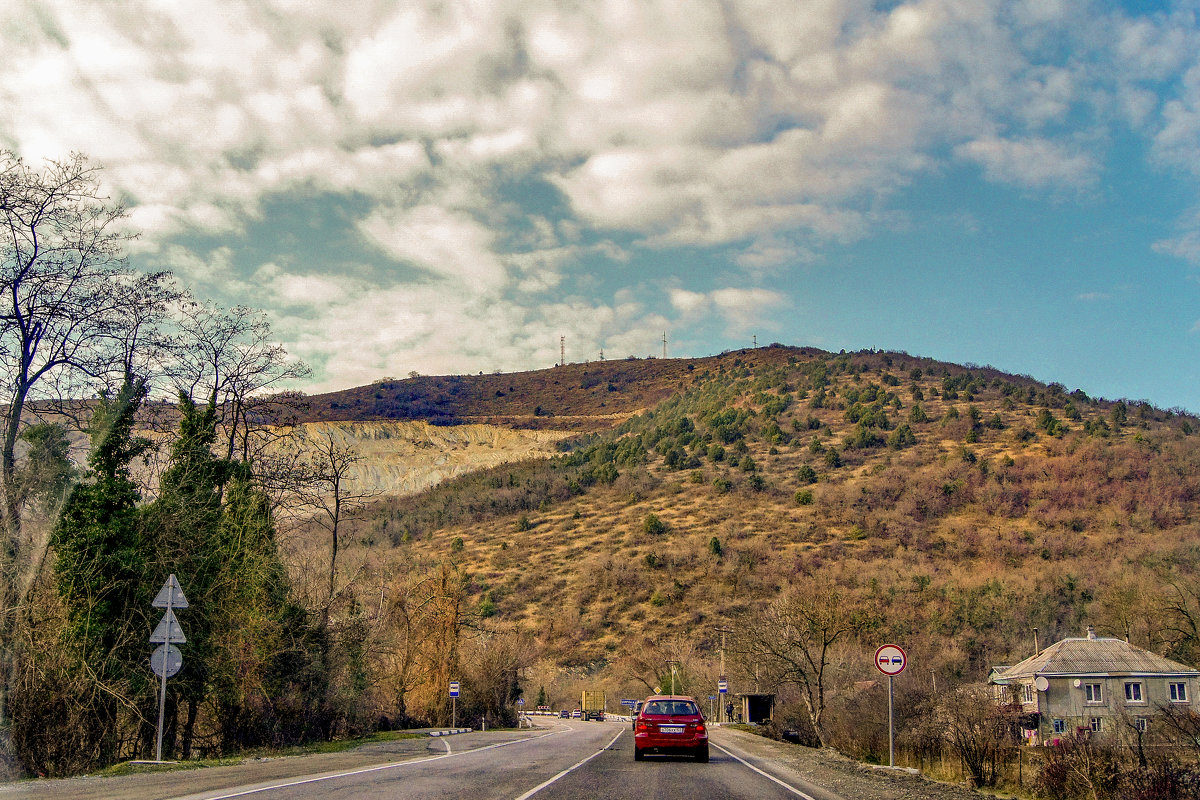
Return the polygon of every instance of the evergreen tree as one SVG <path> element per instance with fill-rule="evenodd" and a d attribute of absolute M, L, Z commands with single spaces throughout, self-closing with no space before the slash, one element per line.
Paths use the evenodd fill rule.
<path fill-rule="evenodd" d="M 149 549 L 137 506 L 141 496 L 129 473 L 129 464 L 149 447 L 148 441 L 133 436 L 133 419 L 146 393 L 145 382 L 126 383 L 115 398 L 102 397 L 93 418 L 89 471 L 70 493 L 50 540 L 55 552 L 54 580 L 67 617 L 62 639 L 66 650 L 98 685 L 90 700 L 94 705 L 94 764 L 108 764 L 116 757 L 118 713 L 121 702 L 133 703 L 149 684 L 149 673 L 145 668 L 151 584 L 147 575 Z"/>
<path fill-rule="evenodd" d="M 186 393 L 180 393 L 178 407 L 180 418 L 178 435 L 171 448 L 168 467 L 161 475 L 159 497 L 148 510 L 149 525 L 154 534 L 158 558 L 153 581 L 160 586 L 172 572 L 177 575 L 190 607 L 181 620 L 188 640 L 182 669 L 169 685 L 167 731 L 164 735 L 164 753 L 173 752 L 176 736 L 181 736 L 182 757 L 188 758 L 201 705 L 208 690 L 214 655 L 213 626 L 225 611 L 220 596 L 225 575 L 227 554 L 220 542 L 223 488 L 230 471 L 229 462 L 216 458 L 211 451 L 216 441 L 216 408 L 211 401 L 201 410 Z M 181 709 L 185 715 L 181 721 L 178 716 Z"/>

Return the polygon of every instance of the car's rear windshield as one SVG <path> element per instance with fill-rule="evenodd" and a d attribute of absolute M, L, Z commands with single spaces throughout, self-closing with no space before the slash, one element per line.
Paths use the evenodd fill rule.
<path fill-rule="evenodd" d="M 699 712 L 695 704 L 689 701 L 656 700 L 648 702 L 644 707 L 642 713 L 652 715 L 697 715 Z"/>

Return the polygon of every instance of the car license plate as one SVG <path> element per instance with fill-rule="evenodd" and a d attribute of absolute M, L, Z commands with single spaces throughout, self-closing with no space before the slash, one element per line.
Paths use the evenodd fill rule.
<path fill-rule="evenodd" d="M 678 725 L 661 725 L 659 729 L 662 734 L 682 734 L 684 731 L 684 726 Z"/>

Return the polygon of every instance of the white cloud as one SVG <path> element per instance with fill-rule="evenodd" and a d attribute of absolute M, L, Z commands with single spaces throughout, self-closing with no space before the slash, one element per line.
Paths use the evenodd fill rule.
<path fill-rule="evenodd" d="M 1190 263 L 1195 266 L 1200 266 L 1200 209 L 1192 209 L 1177 222 L 1178 232 L 1175 236 L 1157 241 L 1153 245 L 1153 249 L 1157 252 L 1179 258 Z"/>
<path fill-rule="evenodd" d="M 673 308 L 680 313 L 682 321 L 691 322 L 715 315 L 723 321 L 726 331 L 730 334 L 743 334 L 754 329 L 771 329 L 770 314 L 788 305 L 788 298 L 777 292 L 759 288 L 743 288 L 729 287 L 703 293 L 680 289 L 671 290 L 668 296 Z"/>
<path fill-rule="evenodd" d="M 423 205 L 406 209 L 379 209 L 360 223 L 360 230 L 392 257 L 418 266 L 441 279 L 465 285 L 473 293 L 484 293 L 499 288 L 505 280 L 505 270 L 499 258 L 493 251 L 493 232 L 467 214 L 435 205 Z"/>
<path fill-rule="evenodd" d="M 980 164 L 990 179 L 998 182 L 1009 183 L 1030 188 L 1076 188 L 1092 185 L 1097 178 L 1098 166 L 1091 155 L 1061 143 L 1039 138 L 1020 139 L 983 138 L 960 145 L 955 152 L 959 157 Z"/>
<path fill-rule="evenodd" d="M 422 0 L 343 7 L 300 0 L 206 4 L 64 2 L 48 6 L 21 1 L 0 28 L 0 47 L 13 56 L 0 63 L 0 143 L 33 160 L 81 149 L 106 166 L 105 179 L 132 206 L 131 223 L 145 234 L 138 246 L 202 286 L 231 285 L 312 316 L 307 293 L 345 312 L 356 302 L 384 338 L 346 373 L 386 361 L 385 337 L 432 361 L 447 348 L 414 331 L 487 319 L 503 334 L 464 339 L 474 367 L 489 369 L 508 357 L 555 361 L 556 327 L 599 347 L 651 352 L 644 338 L 670 322 L 638 300 L 547 302 L 580 267 L 623 262 L 638 247 L 725 247 L 745 284 L 817 259 L 826 244 L 854 242 L 893 220 L 894 201 L 908 183 L 955 160 L 977 163 L 988 180 L 1045 193 L 1093 188 L 1102 174 L 1113 129 L 1125 124 L 1151 142 L 1159 165 L 1200 171 L 1200 37 L 1187 9 L 1142 16 L 1066 0 L 910 0 L 882 5 L 865 0 L 734 0 L 720 4 L 612 0 L 569 6 L 546 0 Z M 254 283 L 237 275 L 228 251 L 207 261 L 179 252 L 180 232 L 236 236 L 280 199 L 323 192 L 352 196 L 358 205 L 347 226 L 389 256 L 421 268 L 430 283 L 414 286 L 372 292 L 339 276 L 316 277 L 281 258 Z M 669 300 L 682 319 L 713 313 L 728 330 L 744 330 L 787 306 L 783 296 L 759 289 L 700 290 L 681 271 Z M 554 186 L 566 207 L 526 209 L 512 196 L 523 181 Z M 1156 249 L 1200 264 L 1197 226 L 1186 222 Z M 298 325 L 295 332 L 316 353 L 326 346 Z M 343 335 L 331 317 L 320 336 Z"/>

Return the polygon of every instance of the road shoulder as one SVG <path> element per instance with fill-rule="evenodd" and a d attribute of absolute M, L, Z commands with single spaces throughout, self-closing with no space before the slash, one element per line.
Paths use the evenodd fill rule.
<path fill-rule="evenodd" d="M 856 800 L 980 800 L 986 796 L 965 787 L 937 782 L 905 771 L 880 769 L 861 764 L 831 749 L 815 749 L 777 741 L 735 729 L 720 727 L 713 730 L 713 742 L 759 762 L 757 766 L 766 768 L 784 778 L 790 772 L 806 783 L 821 787 L 831 793 Z"/>

